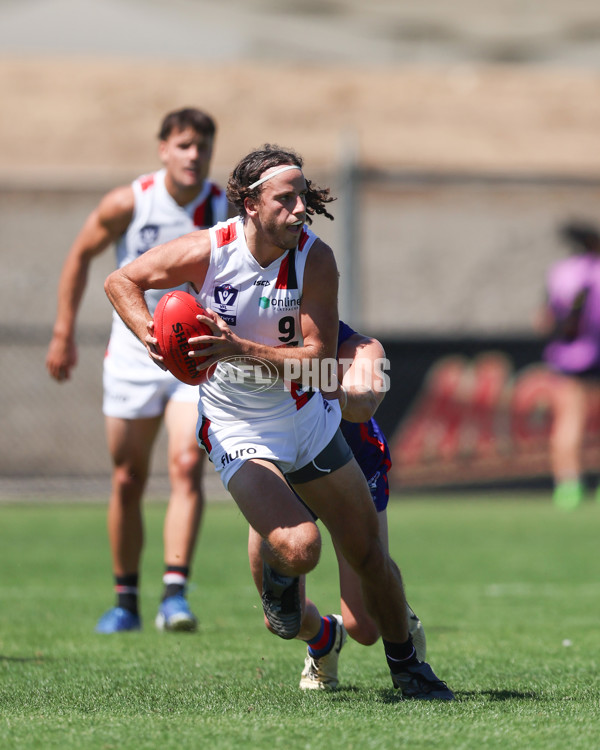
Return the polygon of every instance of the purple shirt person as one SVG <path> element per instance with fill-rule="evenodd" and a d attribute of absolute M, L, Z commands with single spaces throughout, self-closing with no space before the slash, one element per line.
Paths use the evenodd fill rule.
<path fill-rule="evenodd" d="M 577 253 L 554 264 L 549 271 L 547 281 L 548 308 L 554 323 L 551 339 L 544 351 L 544 359 L 552 369 L 567 374 L 580 374 L 596 371 L 600 378 L 600 242 L 590 229 L 568 224 L 563 232 L 564 236 L 581 244 Z"/>
<path fill-rule="evenodd" d="M 549 446 L 554 486 L 553 498 L 555 506 L 563 510 L 571 511 L 578 507 L 584 498 L 586 489 L 583 450 L 588 419 L 590 399 L 596 396 L 600 387 L 600 233 L 591 225 L 580 223 L 569 223 L 561 229 L 561 237 L 575 247 L 571 256 L 554 264 L 549 271 L 547 280 L 546 329 L 549 339 L 544 351 L 544 360 L 555 373 L 556 380 L 552 398 L 552 423 Z"/>

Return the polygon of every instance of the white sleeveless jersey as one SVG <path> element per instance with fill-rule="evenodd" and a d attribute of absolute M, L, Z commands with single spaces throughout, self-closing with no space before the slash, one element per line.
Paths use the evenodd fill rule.
<path fill-rule="evenodd" d="M 134 195 L 134 210 L 131 223 L 116 245 L 117 266 L 121 268 L 151 248 L 194 231 L 226 220 L 228 212 L 226 193 L 214 183 L 206 180 L 200 193 L 193 201 L 183 207 L 178 204 L 168 192 L 165 185 L 166 170 L 162 169 L 153 173 L 139 177 L 132 184 Z M 145 346 L 130 332 L 116 312 L 113 312 L 113 322 L 107 355 L 109 368 L 123 375 L 123 368 L 146 367 L 154 377 L 160 371 L 148 356 Z M 148 290 L 145 295 L 149 309 L 152 314 L 160 298 L 170 290 Z M 189 291 L 185 285 L 178 288 Z"/>
<path fill-rule="evenodd" d="M 211 245 L 211 257 L 206 277 L 198 298 L 202 305 L 217 312 L 239 337 L 273 347 L 304 345 L 300 324 L 300 311 L 305 267 L 309 251 L 317 236 L 305 226 L 302 231 L 298 245 L 264 268 L 257 261 L 247 248 L 242 221 L 239 217 L 219 224 L 210 229 Z M 236 359 L 219 363 L 214 373 L 207 382 L 200 386 L 200 410 L 205 419 L 223 421 L 243 419 L 271 419 L 297 412 L 313 395 L 313 391 L 303 391 L 291 383 L 284 384 L 272 366 L 261 366 L 260 362 Z"/>

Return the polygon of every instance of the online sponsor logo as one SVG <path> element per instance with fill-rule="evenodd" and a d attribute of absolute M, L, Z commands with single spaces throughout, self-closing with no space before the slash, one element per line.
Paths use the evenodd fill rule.
<path fill-rule="evenodd" d="M 271 300 L 271 307 L 279 310 L 300 309 L 300 299 L 291 299 L 285 298 L 281 299 L 275 298 Z"/>
<path fill-rule="evenodd" d="M 287 312 L 293 310 L 298 310 L 300 307 L 300 299 L 278 298 L 270 298 L 263 296 L 259 298 L 259 307 L 262 309 L 271 309 L 277 312 Z"/>

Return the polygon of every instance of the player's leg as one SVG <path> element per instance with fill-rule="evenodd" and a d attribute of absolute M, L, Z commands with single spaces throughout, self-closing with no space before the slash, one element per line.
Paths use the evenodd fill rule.
<path fill-rule="evenodd" d="M 296 638 L 308 642 L 316 637 L 321 629 L 322 619 L 318 609 L 314 603 L 306 599 L 305 593 L 306 585 L 306 576 L 302 574 L 299 578 L 299 591 L 302 614 L 301 626 Z M 262 538 L 253 528 L 249 526 L 248 552 L 251 574 L 258 592 L 262 594 L 263 584 L 263 561 L 260 553 L 262 542 Z M 271 625 L 265 615 L 265 626 L 272 631 Z"/>
<path fill-rule="evenodd" d="M 329 615 L 325 618 L 321 617 L 317 607 L 309 598 L 305 597 L 306 609 L 303 622 L 310 621 L 309 637 L 303 639 L 308 641 L 305 662 L 300 681 L 300 689 L 332 689 L 338 686 L 338 667 L 339 655 L 348 634 L 355 640 L 363 645 L 373 645 L 379 638 L 379 631 L 375 622 L 366 609 L 363 598 L 360 578 L 343 556 L 338 546 L 334 542 L 334 548 L 338 562 L 341 608 L 341 616 Z M 318 644 L 317 627 L 324 629 L 327 625 L 326 620 L 333 621 L 337 622 L 331 624 L 339 630 L 337 641 L 334 637 L 324 644 Z M 387 551 L 387 516 L 385 510 L 378 513 L 379 527 L 379 535 Z"/>
<path fill-rule="evenodd" d="M 348 463 L 330 473 L 315 479 L 295 484 L 294 488 L 328 528 L 334 542 L 359 579 L 365 608 L 381 633 L 387 660 L 395 687 L 401 688 L 404 696 L 408 698 L 453 700 L 453 694 L 435 675 L 427 663 L 418 661 L 409 632 L 406 601 L 400 570 L 385 549 L 380 536 L 377 516 L 366 481 L 354 458 Z M 319 466 L 324 466 L 317 456 L 315 463 Z"/>
<path fill-rule="evenodd" d="M 164 554 L 165 568 L 162 600 L 156 620 L 157 627 L 162 630 L 175 631 L 194 631 L 197 626 L 197 620 L 190 610 L 185 598 L 185 594 L 204 507 L 204 497 L 202 479 L 205 452 L 198 445 L 195 433 L 197 418 L 197 403 L 170 399 L 165 410 L 165 424 L 168 436 L 168 462 L 171 491 L 164 524 Z"/>
<path fill-rule="evenodd" d="M 307 643 L 307 655 L 300 682 L 300 689 L 334 689 L 338 686 L 337 671 L 337 661 L 347 635 L 340 615 L 331 615 L 321 616 L 315 604 L 305 599 L 305 589 L 306 575 L 301 575 L 298 582 L 301 613 L 301 623 L 296 638 Z M 251 573 L 258 592 L 263 594 L 263 561 L 260 553 L 262 538 L 251 526 L 249 530 L 248 551 Z M 265 626 L 275 633 L 265 613 Z"/>
<path fill-rule="evenodd" d="M 108 512 L 108 530 L 117 598 L 116 607 L 105 614 L 98 623 L 97 631 L 107 633 L 139 628 L 138 595 L 139 571 L 144 535 L 141 505 L 144 490 L 147 482 L 152 448 L 161 423 L 161 418 L 128 419 L 106 416 L 105 421 L 108 446 L 113 466 L 110 498 Z"/>
<path fill-rule="evenodd" d="M 583 489 L 581 455 L 587 413 L 585 384 L 581 379 L 574 377 L 557 377 L 557 385 L 553 394 L 553 406 L 554 410 L 550 441 L 552 468 L 555 482 L 554 501 L 557 507 L 567 510 L 576 508 L 583 498 Z"/>
<path fill-rule="evenodd" d="M 321 544 L 320 534 L 310 513 L 297 499 L 278 468 L 270 462 L 262 459 L 253 459 L 243 463 L 228 481 L 228 489 L 257 536 L 251 537 L 249 551 L 253 577 L 261 593 L 263 608 L 270 629 L 282 638 L 289 639 L 297 636 L 301 628 L 302 612 L 300 589 L 300 577 L 314 568 L 319 560 Z"/>
<path fill-rule="evenodd" d="M 340 550 L 339 545 L 334 542 L 334 547 L 338 563 L 340 587 L 341 611 L 344 624 L 349 635 L 355 640 L 363 645 L 373 645 L 379 638 L 379 631 L 375 622 L 367 610 L 363 598 L 360 578 L 347 561 Z M 387 514 L 385 510 L 378 514 L 379 534 L 384 549 L 388 550 L 387 535 Z"/>
<path fill-rule="evenodd" d="M 338 547 L 334 545 L 338 562 L 340 583 L 341 609 L 344 624 L 350 636 L 355 640 L 363 645 L 373 645 L 379 638 L 379 632 L 376 624 L 368 612 L 363 601 L 360 579 L 347 562 Z M 426 638 L 424 629 L 420 620 L 408 604 L 407 609 L 409 632 L 413 641 L 419 661 L 425 661 L 426 655 Z M 389 550 L 388 533 L 387 508 L 378 512 L 379 532 L 380 538 L 385 550 Z"/>
<path fill-rule="evenodd" d="M 261 555 L 262 538 L 255 529 L 250 526 L 248 540 L 248 555 L 251 574 L 255 585 L 259 594 L 262 594 L 263 588 L 263 559 Z M 311 637 L 318 631 L 320 622 L 320 616 L 315 606 L 311 604 L 311 608 L 307 610 L 305 596 L 305 576 L 301 575 L 298 582 L 300 603 L 302 611 L 302 620 L 300 629 L 298 633 L 297 638 L 301 640 L 305 640 Z M 272 631 L 273 630 L 265 614 L 264 620 L 266 628 Z"/>
<path fill-rule="evenodd" d="M 328 529 L 336 546 L 360 579 L 366 608 L 376 622 L 383 636 L 392 641 L 406 641 L 408 637 L 405 602 L 400 572 L 387 553 L 380 539 L 377 515 L 371 499 L 367 483 L 354 458 L 334 471 L 319 478 L 293 485 L 295 490 L 323 522 Z"/>
<path fill-rule="evenodd" d="M 262 605 L 272 630 L 284 638 L 294 638 L 300 629 L 301 617 L 299 577 L 314 568 L 319 559 L 321 543 L 320 535 L 310 511 L 300 502 L 287 483 L 279 466 L 292 466 L 297 453 L 296 441 L 289 437 L 294 435 L 295 415 L 281 419 L 264 419 L 259 426 L 236 420 L 220 422 L 209 418 L 201 412 L 197 428 L 198 438 L 206 450 L 222 481 L 249 523 L 260 537 L 258 557 L 262 562 Z"/>
<path fill-rule="evenodd" d="M 228 489 L 248 522 L 261 537 L 260 548 L 260 558 L 280 573 L 287 576 L 299 576 L 312 570 L 318 562 L 321 546 L 320 534 L 310 513 L 298 500 L 287 484 L 279 469 L 271 462 L 260 459 L 253 459 L 244 462 L 228 482 Z"/>
<path fill-rule="evenodd" d="M 364 645 L 372 645 L 379 639 L 379 631 L 373 619 L 369 614 L 365 606 L 359 577 L 345 559 L 338 545 L 334 541 L 334 547 L 338 561 L 342 615 L 344 619 L 344 623 L 351 637 Z M 387 507 L 389 500 L 389 485 L 386 468 L 382 466 L 368 477 L 368 486 L 372 501 L 377 513 L 379 538 L 385 552 L 389 554 L 389 541 L 387 517 Z M 409 631 L 411 621 L 409 617 Z"/>

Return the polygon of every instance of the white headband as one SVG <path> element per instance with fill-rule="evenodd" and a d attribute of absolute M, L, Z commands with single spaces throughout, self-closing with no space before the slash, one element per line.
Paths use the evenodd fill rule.
<path fill-rule="evenodd" d="M 249 189 L 253 189 L 263 183 L 275 176 L 288 170 L 292 169 L 296 169 L 301 170 L 301 167 L 294 165 L 287 165 L 279 168 L 270 174 L 249 185 Z"/>

